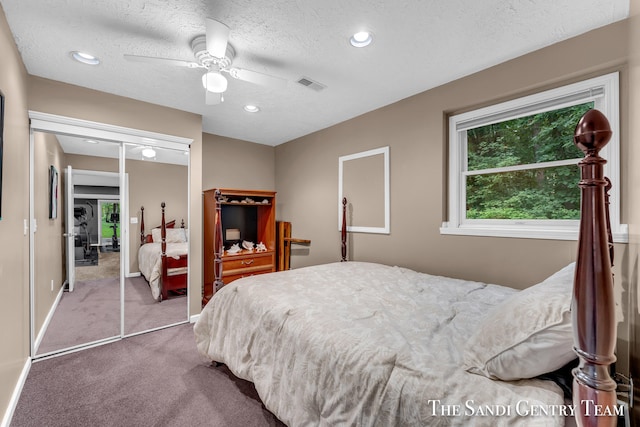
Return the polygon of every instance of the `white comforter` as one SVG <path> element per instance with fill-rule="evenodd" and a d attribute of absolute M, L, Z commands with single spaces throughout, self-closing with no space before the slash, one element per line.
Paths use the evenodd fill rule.
<path fill-rule="evenodd" d="M 161 291 L 160 287 L 161 269 L 162 265 L 161 258 L 161 243 L 147 243 L 140 247 L 138 253 L 138 263 L 140 271 L 147 280 L 150 286 L 153 298 L 156 299 L 159 297 Z M 182 242 L 178 243 L 166 243 L 166 256 L 177 258 L 181 255 L 188 254 L 188 242 Z"/>
<path fill-rule="evenodd" d="M 504 287 L 422 274 L 403 268 L 356 262 L 346 262 L 310 267 L 240 279 L 222 288 L 205 307 L 194 328 L 198 350 L 206 357 L 226 364 L 236 376 L 253 382 L 264 405 L 288 426 L 351 426 L 504 425 L 542 426 L 563 425 L 563 417 L 525 416 L 525 412 L 535 405 L 563 405 L 561 389 L 550 381 L 528 380 L 510 382 L 494 381 L 461 369 L 463 349 L 480 317 L 490 308 L 515 291 Z M 511 412 L 498 418 L 485 416 L 489 410 Z"/>

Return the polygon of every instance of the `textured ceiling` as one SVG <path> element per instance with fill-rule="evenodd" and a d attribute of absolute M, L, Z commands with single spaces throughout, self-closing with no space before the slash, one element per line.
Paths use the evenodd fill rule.
<path fill-rule="evenodd" d="M 30 74 L 203 115 L 204 132 L 270 145 L 286 142 L 537 49 L 628 17 L 629 0 L 355 0 L 330 1 L 308 0 L 108 0 L 0 0 L 24 63 Z M 229 41 L 237 51 L 233 65 L 285 78 L 288 82 L 285 89 L 275 90 L 231 79 L 222 105 L 207 106 L 201 80 L 202 70 L 131 62 L 122 57 L 129 54 L 194 61 L 190 45 L 193 38 L 205 33 L 205 17 L 217 19 L 231 27 Z M 368 48 L 355 49 L 348 44 L 349 35 L 362 29 L 373 31 L 375 39 Z M 69 51 L 86 51 L 99 57 L 103 62 L 94 68 L 71 60 Z M 327 86 L 319 92 L 296 83 L 303 75 Z M 245 113 L 243 106 L 248 103 L 259 105 L 262 110 L 256 114 Z"/>

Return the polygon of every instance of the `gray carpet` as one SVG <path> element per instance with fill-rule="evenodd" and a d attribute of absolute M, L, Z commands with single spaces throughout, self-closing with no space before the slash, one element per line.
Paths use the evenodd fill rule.
<path fill-rule="evenodd" d="M 196 351 L 192 324 L 185 324 L 137 336 L 86 350 L 36 362 L 32 366 L 10 426 L 207 426 L 220 427 L 285 426 L 263 407 L 252 384 L 233 376 L 225 366 L 215 368 Z"/>
<path fill-rule="evenodd" d="M 37 352 L 39 355 L 102 339 L 120 335 L 120 316 L 119 279 L 115 277 L 81 281 L 76 282 L 73 292 L 64 292 L 40 345 Z M 125 335 L 187 320 L 187 296 L 175 296 L 159 303 L 152 297 L 149 286 L 143 276 L 125 279 Z"/>

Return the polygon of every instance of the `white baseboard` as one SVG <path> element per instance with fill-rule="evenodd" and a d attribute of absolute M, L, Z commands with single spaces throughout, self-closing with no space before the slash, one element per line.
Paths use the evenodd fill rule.
<path fill-rule="evenodd" d="M 8 406 L 0 425 L 2 427 L 9 427 L 15 410 L 28 375 L 31 365 L 31 358 L 29 357 L 26 361 L 12 395 Z"/>
<path fill-rule="evenodd" d="M 34 354 L 36 354 L 40 344 L 43 338 L 51 320 L 62 297 L 65 287 L 64 283 L 63 286 L 61 286 L 57 296 L 50 310 L 47 315 L 43 324 L 34 342 Z"/>
<path fill-rule="evenodd" d="M 190 316 L 190 323 L 195 323 L 198 319 L 200 316 L 200 314 L 198 314 Z"/>

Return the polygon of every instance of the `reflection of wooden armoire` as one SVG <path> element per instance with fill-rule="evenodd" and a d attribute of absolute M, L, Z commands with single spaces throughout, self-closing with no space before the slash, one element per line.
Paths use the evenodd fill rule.
<path fill-rule="evenodd" d="M 225 285 L 241 277 L 276 271 L 275 255 L 276 251 L 275 206 L 275 192 L 271 191 L 253 190 L 219 189 L 222 197 L 221 207 L 222 239 L 225 251 L 222 255 L 222 280 Z M 214 285 L 215 273 L 214 269 L 216 232 L 215 221 L 216 209 L 215 188 L 203 192 L 204 219 L 204 274 L 203 305 L 207 303 L 215 291 Z M 244 249 L 236 254 L 229 254 L 227 251 L 233 243 L 239 243 L 242 249 L 242 241 L 249 241 L 255 244 L 262 243 L 266 246 L 266 251 L 259 252 L 255 249 L 251 251 Z"/>

